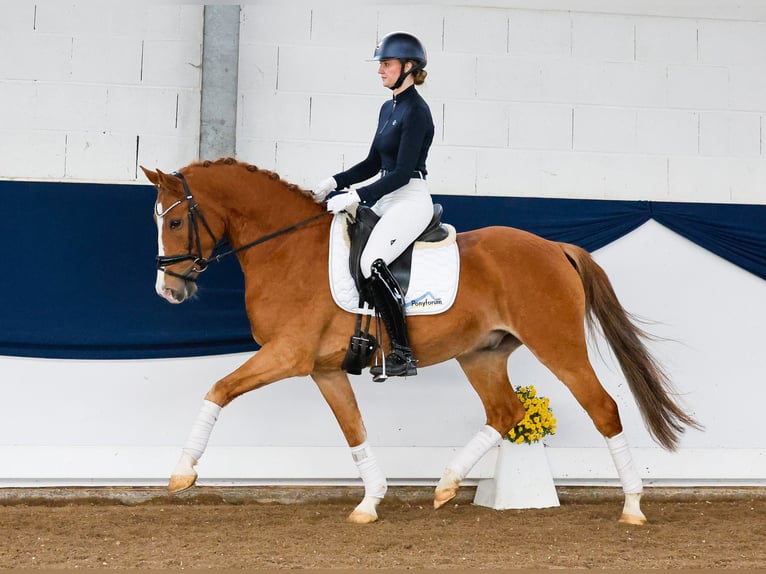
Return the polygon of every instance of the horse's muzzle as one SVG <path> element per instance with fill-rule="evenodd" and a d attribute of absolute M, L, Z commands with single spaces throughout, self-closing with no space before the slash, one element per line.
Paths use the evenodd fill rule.
<path fill-rule="evenodd" d="M 159 272 L 156 290 L 158 295 L 167 301 L 173 304 L 179 304 L 191 298 L 196 294 L 197 286 L 192 277 L 185 277 L 175 273 Z"/>

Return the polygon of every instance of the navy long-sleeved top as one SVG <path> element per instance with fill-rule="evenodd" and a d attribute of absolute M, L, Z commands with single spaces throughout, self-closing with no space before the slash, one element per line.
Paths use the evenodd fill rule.
<path fill-rule="evenodd" d="M 377 130 L 367 157 L 349 169 L 334 176 L 339 189 L 343 189 L 372 177 L 382 170 L 386 172 L 383 177 L 369 185 L 358 188 L 357 193 L 363 203 L 372 204 L 385 195 L 405 185 L 416 170 L 426 175 L 426 158 L 434 136 L 434 126 L 430 108 L 414 87 L 411 86 L 383 104 L 380 111 Z"/>

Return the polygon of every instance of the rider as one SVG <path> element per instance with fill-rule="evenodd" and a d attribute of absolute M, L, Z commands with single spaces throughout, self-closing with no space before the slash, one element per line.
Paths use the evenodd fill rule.
<path fill-rule="evenodd" d="M 403 293 L 388 267 L 419 235 L 427 226 L 433 214 L 433 204 L 426 181 L 426 158 L 434 136 L 434 125 L 429 107 L 414 87 L 425 81 L 427 59 L 424 47 L 416 37 L 406 32 L 393 32 L 383 37 L 374 52 L 372 60 L 379 62 L 378 72 L 384 86 L 392 90 L 393 98 L 382 105 L 377 128 L 368 156 L 358 164 L 319 183 L 313 191 L 316 201 L 321 202 L 331 191 L 344 189 L 368 179 L 379 173 L 381 177 L 375 182 L 332 197 L 327 201 L 327 209 L 336 214 L 358 203 L 370 205 L 380 219 L 371 234 L 361 257 L 361 271 L 367 281 L 365 286 L 382 317 L 391 342 L 391 351 L 385 362 L 386 376 L 412 376 L 418 373 L 408 338 Z M 382 374 L 383 367 L 375 366 L 370 370 L 377 378 Z"/>

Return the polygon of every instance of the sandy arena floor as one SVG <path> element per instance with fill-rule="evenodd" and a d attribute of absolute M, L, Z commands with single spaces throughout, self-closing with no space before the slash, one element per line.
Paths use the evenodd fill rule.
<path fill-rule="evenodd" d="M 464 487 L 456 500 L 434 512 L 429 489 L 393 488 L 379 509 L 380 521 L 362 526 L 345 523 L 345 518 L 361 498 L 361 489 L 225 489 L 199 487 L 177 497 L 166 496 L 160 489 L 0 490 L 0 568 L 199 569 L 318 568 L 407 569 L 612 568 L 617 569 L 650 568 L 677 569 L 766 568 L 766 491 L 762 489 L 649 489 L 641 505 L 650 522 L 642 527 L 619 524 L 622 495 L 615 489 L 559 488 L 560 508 L 498 511 L 472 505 L 473 488 Z"/>

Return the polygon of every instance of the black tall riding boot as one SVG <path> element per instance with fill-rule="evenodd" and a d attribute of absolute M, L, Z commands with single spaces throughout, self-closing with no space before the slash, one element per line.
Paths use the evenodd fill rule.
<path fill-rule="evenodd" d="M 417 375 L 416 362 L 409 343 L 405 311 L 405 298 L 398 283 L 382 259 L 378 259 L 372 265 L 371 276 L 368 282 L 368 288 L 376 309 L 380 314 L 382 318 L 391 343 L 391 351 L 385 360 L 385 371 L 382 364 L 374 366 L 370 369 L 375 381 L 381 381 L 390 376 L 413 376 Z"/>

